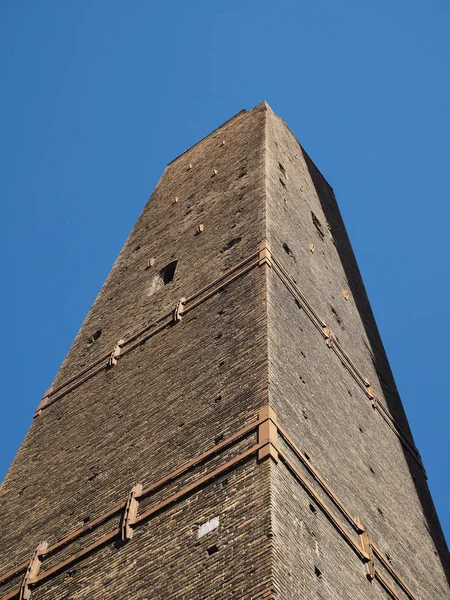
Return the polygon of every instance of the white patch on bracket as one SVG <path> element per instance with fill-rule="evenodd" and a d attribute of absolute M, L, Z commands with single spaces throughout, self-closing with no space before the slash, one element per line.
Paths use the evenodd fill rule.
<path fill-rule="evenodd" d="M 218 528 L 219 524 L 219 517 L 214 517 L 214 518 L 204 523 L 199 527 L 198 532 L 198 539 L 199 539 L 216 529 Z"/>

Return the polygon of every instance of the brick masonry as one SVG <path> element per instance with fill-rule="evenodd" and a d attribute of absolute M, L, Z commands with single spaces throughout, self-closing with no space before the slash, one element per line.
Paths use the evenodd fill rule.
<path fill-rule="evenodd" d="M 422 470 L 375 410 L 269 265 L 260 265 L 237 278 L 168 327 L 62 397 L 36 417 L 0 489 L 1 516 L 0 575 L 27 560 L 40 540 L 53 544 L 126 499 L 132 485 L 140 481 L 146 487 L 256 419 L 260 408 L 270 402 L 279 420 L 351 512 L 363 519 L 377 542 L 416 594 L 428 599 L 448 597 L 448 552 Z M 249 112 L 242 112 L 169 164 L 127 241 L 53 383 L 53 390 L 100 356 L 111 352 L 116 344 L 175 308 L 181 297 L 188 297 L 255 252 L 266 238 L 274 254 L 358 364 L 407 436 L 412 437 L 333 193 L 286 126 L 264 102 Z M 366 580 L 364 566 L 319 510 L 312 512 L 308 496 L 281 462 L 251 458 L 160 512 L 136 529 L 131 542 L 106 544 L 32 589 L 33 599 L 126 598 L 130 600 L 298 598 L 389 598 L 377 582 Z M 154 503 L 209 472 L 202 464 L 193 473 L 151 497 Z M 92 542 L 91 534 L 45 561 L 46 570 Z M 246 448 L 243 441 L 226 449 L 214 465 L 236 456 Z M 220 526 L 198 539 L 198 527 L 218 516 Z M 0 587 L 0 598 L 6 597 L 21 581 L 22 574 Z M 164 286 L 162 269 L 176 259 L 174 279 Z"/>

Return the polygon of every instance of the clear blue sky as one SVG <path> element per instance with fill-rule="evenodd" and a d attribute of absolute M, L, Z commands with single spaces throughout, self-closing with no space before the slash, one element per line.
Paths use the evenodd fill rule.
<path fill-rule="evenodd" d="M 446 535 L 450 539 L 449 469 L 450 437 L 448 326 L 450 209 L 448 183 L 450 148 L 449 86 L 450 10 L 449 0 L 342 0 L 313 0 L 143 1 L 93 0 L 89 2 L 2 0 L 0 4 L 0 159 L 2 290 L 0 297 L 2 321 L 0 444 L 0 480 L 6 471 L 31 422 L 33 411 L 53 378 L 113 262 L 167 162 L 242 108 L 250 108 L 264 99 L 285 119 L 335 190 L 352 241 L 411 425 L 429 475 L 429 482 Z"/>

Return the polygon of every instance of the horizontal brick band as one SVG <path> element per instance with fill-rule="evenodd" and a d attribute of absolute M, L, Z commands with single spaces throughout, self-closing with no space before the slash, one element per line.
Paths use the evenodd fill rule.
<path fill-rule="evenodd" d="M 187 313 L 231 283 L 258 265 L 258 252 L 255 252 L 189 297 L 183 298 L 177 307 L 177 318 L 175 318 L 175 311 L 171 311 L 161 316 L 155 321 L 145 326 L 126 339 L 122 339 L 115 345 L 120 348 L 120 353 L 115 354 L 114 364 L 122 357 L 141 345 L 153 336 L 180 320 L 182 315 Z M 103 355 L 91 363 L 49 392 L 42 398 L 34 416 L 39 416 L 41 412 L 93 377 L 111 366 L 111 352 Z"/>
<path fill-rule="evenodd" d="M 323 320 L 319 316 L 281 264 L 271 251 L 267 243 L 263 242 L 259 247 L 259 251 L 252 254 L 231 268 L 222 275 L 190 296 L 183 299 L 181 311 L 178 309 L 179 316 L 186 314 L 228 285 L 257 266 L 265 264 L 272 268 L 293 296 L 300 304 L 305 313 L 326 341 L 328 346 L 336 353 L 342 364 L 371 401 L 373 407 L 382 417 L 406 449 L 418 463 L 427 478 L 426 472 L 419 452 L 407 435 L 403 432 L 386 406 L 373 390 L 373 388 L 359 370 Z M 111 352 L 98 358 L 43 397 L 35 413 L 35 417 L 58 400 L 110 366 Z M 120 354 L 116 357 L 116 361 L 139 346 L 150 338 L 174 323 L 174 310 L 163 315 L 153 322 L 145 326 L 128 338 L 120 341 Z"/>
<path fill-rule="evenodd" d="M 398 586 L 410 600 L 420 600 L 398 574 L 384 554 L 372 540 L 368 534 L 360 519 L 355 519 L 317 471 L 296 446 L 286 431 L 279 425 L 275 414 L 270 407 L 266 406 L 260 410 L 259 418 L 201 455 L 184 464 L 168 475 L 135 494 L 134 498 L 139 501 L 174 481 L 183 474 L 202 464 L 257 431 L 258 440 L 233 458 L 216 467 L 190 484 L 183 486 L 163 500 L 135 515 L 127 524 L 131 527 L 135 527 L 197 490 L 213 482 L 216 478 L 256 455 L 262 460 L 270 457 L 277 463 L 279 459 L 321 509 L 331 523 L 362 562 L 371 566 L 372 579 L 376 579 L 394 600 L 401 600 L 394 586 Z M 0 585 L 5 583 L 25 572 L 26 586 L 39 585 L 84 557 L 121 536 L 121 527 L 116 527 L 64 560 L 47 569 L 34 572 L 33 576 L 29 576 L 30 561 L 26 562 L 0 577 Z M 39 560 L 39 565 L 65 547 L 115 516 L 127 510 L 129 503 L 125 502 L 114 507 L 85 526 L 49 547 L 42 543 L 32 557 Z M 294 455 L 306 469 L 319 488 L 332 502 L 350 526 L 352 531 L 361 534 L 359 539 L 354 537 L 345 525 L 308 481 L 299 469 L 278 444 L 278 436 L 282 438 Z M 0 599 L 7 600 L 20 596 L 24 583 L 19 587 L 15 588 Z M 388 581 L 377 566 L 377 560 L 392 578 L 393 582 Z"/>

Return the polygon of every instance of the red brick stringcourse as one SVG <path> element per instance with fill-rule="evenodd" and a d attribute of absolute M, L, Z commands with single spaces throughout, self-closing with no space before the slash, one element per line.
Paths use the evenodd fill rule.
<path fill-rule="evenodd" d="M 288 470 L 316 503 L 338 532 L 367 568 L 367 575 L 370 580 L 377 580 L 392 599 L 401 600 L 395 588 L 400 588 L 409 600 L 420 600 L 398 574 L 384 554 L 372 540 L 360 518 L 354 518 L 295 444 L 285 430 L 278 424 L 276 415 L 271 407 L 265 406 L 260 409 L 258 419 L 240 430 L 201 455 L 184 464 L 168 475 L 144 489 L 137 484 L 132 489 L 126 502 L 116 506 L 87 525 L 49 547 L 43 541 L 38 547 L 30 560 L 0 577 L 0 586 L 23 573 L 22 583 L 0 599 L 7 600 L 17 597 L 29 600 L 33 586 L 41 584 L 98 549 L 115 540 L 130 541 L 132 537 L 132 530 L 156 514 L 212 482 L 218 477 L 255 456 L 260 461 L 270 458 L 276 463 L 282 462 Z M 139 513 L 139 503 L 154 492 L 163 488 L 184 474 L 246 438 L 250 446 L 239 454 L 189 484 L 182 487 L 154 505 Z M 42 568 L 44 561 L 114 516 L 122 514 L 121 524 L 62 561 L 47 569 Z M 345 519 L 347 526 L 339 519 L 317 490 L 312 486 L 296 464 L 278 444 L 280 438 L 317 484 L 320 492 L 324 493 Z M 379 568 L 378 562 L 389 574 L 393 581 L 388 581 Z M 256 432 L 259 436 L 256 443 L 249 437 Z"/>
<path fill-rule="evenodd" d="M 266 241 L 262 241 L 257 252 L 244 259 L 217 278 L 190 296 L 179 300 L 175 308 L 139 330 L 127 339 L 122 339 L 117 342 L 112 352 L 103 355 L 48 393 L 43 397 L 35 413 L 35 417 L 39 416 L 43 411 L 88 380 L 111 366 L 111 359 L 116 364 L 121 358 L 161 331 L 174 324 L 180 322 L 182 317 L 225 287 L 257 266 L 268 265 L 277 275 L 301 306 L 308 317 L 326 341 L 328 347 L 334 351 L 342 363 L 371 402 L 373 407 L 381 416 L 419 465 L 426 478 L 426 473 L 418 450 L 401 429 L 385 404 L 375 393 L 374 388 L 361 373 L 336 338 L 332 331 L 318 315 L 281 264 L 274 255 Z"/>

